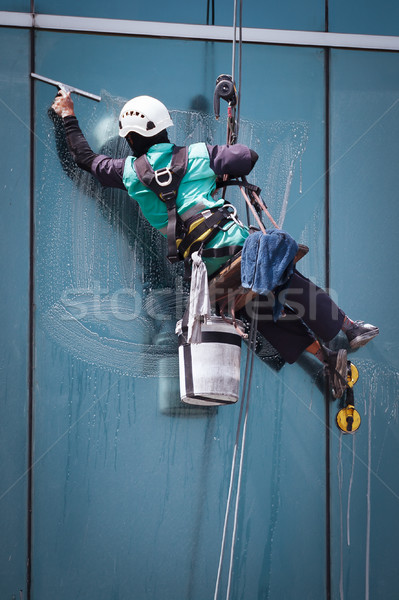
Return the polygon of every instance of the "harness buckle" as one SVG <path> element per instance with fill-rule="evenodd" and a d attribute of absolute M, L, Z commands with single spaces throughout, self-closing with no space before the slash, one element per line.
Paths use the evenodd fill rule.
<path fill-rule="evenodd" d="M 154 171 L 155 180 L 158 185 L 162 187 L 165 187 L 171 184 L 172 180 L 172 172 L 169 166 L 164 168 L 160 169 L 156 171 Z"/>
<path fill-rule="evenodd" d="M 182 260 L 180 255 L 178 254 L 174 255 L 168 255 L 167 258 L 168 259 L 170 263 L 174 264 Z"/>
<path fill-rule="evenodd" d="M 176 195 L 176 191 L 172 190 L 172 191 L 164 193 L 160 193 L 159 198 L 166 203 L 170 202 L 175 200 L 177 193 Z"/>

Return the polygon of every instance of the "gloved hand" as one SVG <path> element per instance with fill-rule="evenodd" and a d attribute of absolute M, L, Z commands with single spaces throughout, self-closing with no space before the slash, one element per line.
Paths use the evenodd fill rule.
<path fill-rule="evenodd" d="M 64 90 L 60 90 L 57 95 L 52 105 L 52 109 L 61 117 L 71 116 L 75 116 L 74 109 L 74 104 L 70 92 L 65 92 Z"/>

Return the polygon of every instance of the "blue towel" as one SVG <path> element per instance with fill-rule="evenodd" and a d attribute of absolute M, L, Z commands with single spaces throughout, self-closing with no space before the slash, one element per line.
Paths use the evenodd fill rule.
<path fill-rule="evenodd" d="M 273 312 L 273 317 L 275 321 L 279 318 L 283 307 L 278 298 L 280 292 L 288 286 L 294 270 L 294 259 L 298 249 L 298 244 L 289 234 L 281 230 L 271 229 L 266 234 L 256 232 L 248 236 L 243 246 L 241 264 L 241 278 L 242 286 L 250 289 L 259 294 L 266 295 L 273 290 L 276 297 Z"/>

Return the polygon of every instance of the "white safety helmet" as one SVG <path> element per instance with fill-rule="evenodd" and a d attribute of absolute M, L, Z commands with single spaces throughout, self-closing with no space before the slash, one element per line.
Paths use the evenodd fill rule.
<path fill-rule="evenodd" d="M 128 101 L 122 109 L 119 118 L 119 135 L 124 138 L 130 132 L 135 132 L 145 137 L 152 137 L 168 127 L 174 126 L 168 111 L 164 104 L 155 98 L 148 96 L 138 96 Z"/>

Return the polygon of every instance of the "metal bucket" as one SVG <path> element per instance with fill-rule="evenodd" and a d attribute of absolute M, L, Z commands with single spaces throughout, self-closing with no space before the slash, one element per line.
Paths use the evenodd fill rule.
<path fill-rule="evenodd" d="M 241 349 L 241 336 L 237 330 L 244 331 L 243 324 L 236 320 L 236 327 L 231 320 L 226 321 L 219 316 L 213 316 L 201 326 L 202 340 L 200 344 L 190 344 L 186 342 L 187 330 L 180 320 L 176 326 L 176 332 L 179 337 L 179 363 L 180 397 L 184 403 L 201 406 L 212 406 L 236 403 L 239 397 Z"/>

